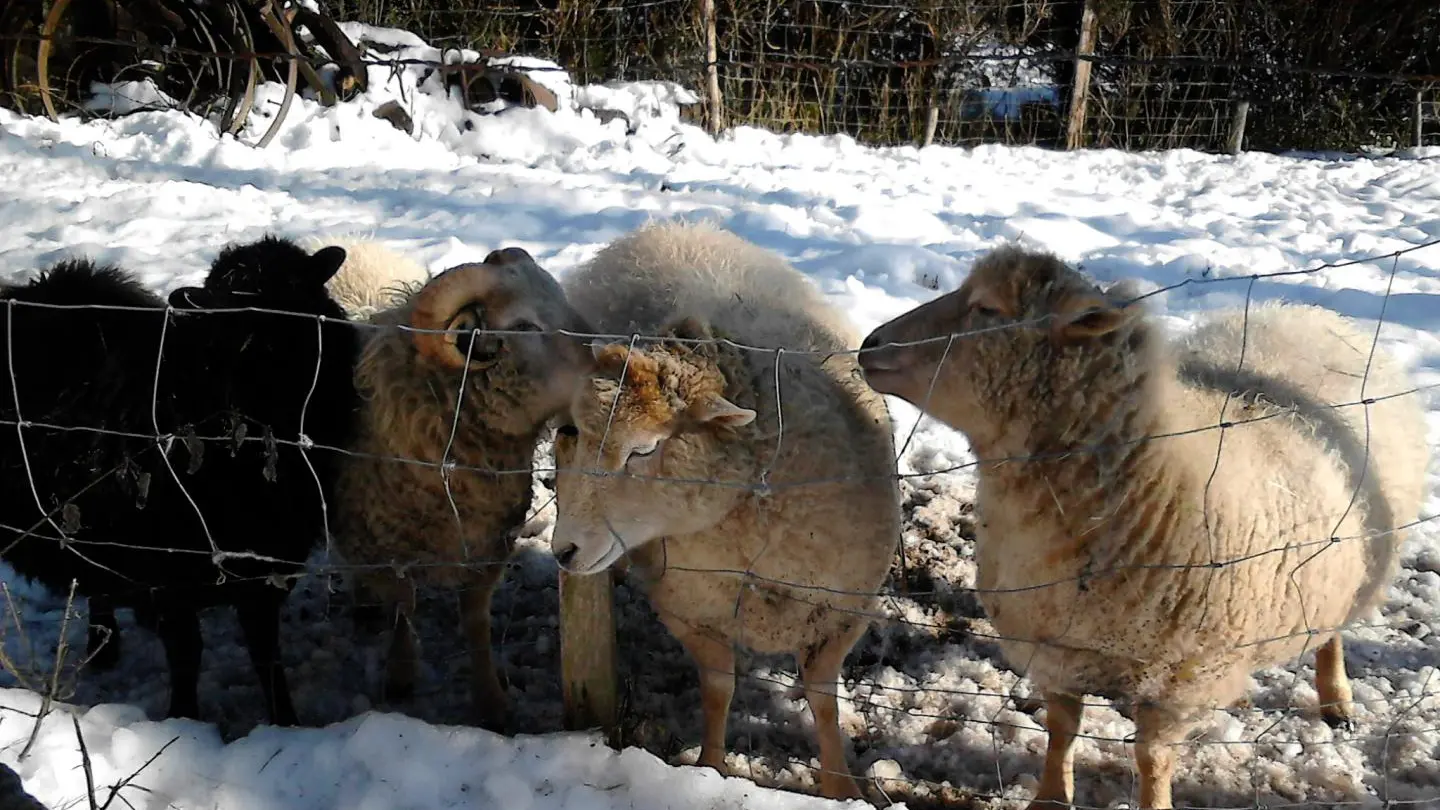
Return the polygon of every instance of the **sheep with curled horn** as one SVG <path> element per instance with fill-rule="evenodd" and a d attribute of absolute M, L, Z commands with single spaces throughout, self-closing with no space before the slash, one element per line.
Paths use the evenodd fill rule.
<path fill-rule="evenodd" d="M 532 499 L 532 457 L 547 420 L 567 403 L 573 382 L 594 364 L 584 340 L 561 332 L 585 334 L 589 325 L 568 305 L 557 281 L 519 247 L 490 252 L 483 262 L 458 265 L 410 290 L 401 303 L 375 314 L 354 377 L 363 401 L 358 440 L 341 476 L 336 546 L 347 563 L 357 565 L 359 590 L 381 600 L 393 625 L 383 690 L 387 701 L 403 700 L 413 694 L 418 660 L 417 638 L 410 620 L 416 606 L 416 586 L 426 585 L 459 590 L 463 625 L 471 653 L 472 709 L 476 723 L 497 730 L 507 723 L 507 700 L 492 659 L 490 603 Z"/>
<path fill-rule="evenodd" d="M 1049 744 L 1033 808 L 1069 804 L 1073 794 L 1073 751 L 1087 694 L 1110 698 L 1135 721 L 1140 806 L 1170 808 L 1177 746 L 1208 712 L 1228 707 L 1245 693 L 1251 673 L 1314 650 L 1319 714 L 1330 726 L 1348 726 L 1355 717 L 1339 631 L 1376 607 L 1395 571 L 1404 530 L 1419 514 L 1428 459 L 1423 411 L 1405 369 L 1349 320 L 1321 307 L 1267 304 L 1207 314 L 1193 333 L 1172 342 L 1149 320 L 1128 283 L 1103 291 L 1052 255 L 1006 246 L 982 257 L 961 287 L 876 328 L 862 346 L 861 363 L 871 387 L 906 399 L 966 435 L 978 459 L 976 556 L 978 594 L 1006 660 L 1044 692 Z"/>

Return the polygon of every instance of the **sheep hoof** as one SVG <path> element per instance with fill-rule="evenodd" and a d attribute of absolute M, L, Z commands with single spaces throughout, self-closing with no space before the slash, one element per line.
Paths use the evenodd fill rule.
<path fill-rule="evenodd" d="M 1334 730 L 1348 732 L 1353 732 L 1356 727 L 1354 720 L 1346 710 L 1326 706 L 1322 711 L 1322 718 L 1329 727 Z"/>
<path fill-rule="evenodd" d="M 861 790 L 857 782 L 853 777 L 830 774 L 822 775 L 821 784 L 821 792 L 823 797 L 834 800 L 865 799 L 865 795 Z"/>
<path fill-rule="evenodd" d="M 509 715 L 507 702 L 503 696 L 490 696 L 473 699 L 469 711 L 469 719 L 470 725 L 501 734 L 508 734 Z"/>
<path fill-rule="evenodd" d="M 180 719 L 199 720 L 199 715 L 198 704 L 185 700 L 179 701 L 172 699 L 166 717 L 168 719 Z"/>
<path fill-rule="evenodd" d="M 408 702 L 413 698 L 415 691 L 414 682 L 406 681 L 387 680 L 382 691 L 383 702 L 393 705 Z"/>

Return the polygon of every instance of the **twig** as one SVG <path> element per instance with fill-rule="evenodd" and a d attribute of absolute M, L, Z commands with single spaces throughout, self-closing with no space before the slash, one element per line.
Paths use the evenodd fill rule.
<path fill-rule="evenodd" d="M 116 785 L 112 786 L 105 802 L 98 810 L 109 810 L 110 806 L 121 790 L 129 787 L 131 782 L 141 774 L 145 769 L 162 755 L 172 745 L 181 738 L 177 735 L 158 750 L 136 770 Z"/>
<path fill-rule="evenodd" d="M 72 714 L 71 718 L 75 731 L 82 759 L 82 767 L 86 782 L 86 797 L 91 810 L 99 810 L 97 803 L 92 765 L 79 720 L 77 715 Z"/>
<path fill-rule="evenodd" d="M 59 691 L 59 680 L 68 647 L 67 638 L 70 621 L 72 614 L 77 583 L 72 579 L 59 633 L 59 639 L 57 643 L 54 665 L 48 687 L 42 695 L 42 701 L 40 709 L 37 713 L 31 735 L 19 756 L 19 760 L 24 760 L 37 742 L 43 722 L 50 711 Z"/>

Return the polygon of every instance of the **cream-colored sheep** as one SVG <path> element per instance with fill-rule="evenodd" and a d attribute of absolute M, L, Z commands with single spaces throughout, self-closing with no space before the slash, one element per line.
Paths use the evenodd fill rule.
<path fill-rule="evenodd" d="M 1378 350 L 1366 374 L 1372 338 L 1333 313 L 1314 307 L 1269 305 L 1218 315 L 1174 347 L 1136 304 L 1118 301 L 1052 256 L 1006 246 L 981 259 L 961 288 L 880 326 L 867 338 L 860 360 L 871 386 L 909 401 L 966 434 L 978 459 L 977 589 L 1007 660 L 1046 693 L 1049 747 L 1035 803 L 1070 802 L 1073 788 L 1072 748 L 1087 693 L 1119 701 L 1134 720 L 1142 807 L 1170 808 L 1174 748 L 1206 713 L 1241 698 L 1251 673 L 1316 648 L 1317 689 L 1327 722 L 1348 722 L 1350 691 L 1338 629 L 1375 607 L 1393 571 L 1402 526 L 1417 517 L 1428 454 L 1420 405 L 1411 385 L 1396 362 Z"/>
<path fill-rule="evenodd" d="M 647 582 L 649 599 L 667 627 L 691 654 L 700 672 L 704 730 L 700 763 L 724 770 L 726 722 L 734 685 L 734 646 L 796 655 L 819 742 L 822 792 L 833 797 L 861 795 L 846 763 L 835 692 L 843 659 L 867 627 L 899 537 L 899 506 L 891 424 L 883 400 L 861 382 L 853 354 L 858 335 L 805 278 L 774 255 L 723 231 L 700 225 L 662 224 L 625 236 L 565 278 L 566 297 L 601 334 L 671 335 L 678 340 L 622 342 L 596 348 L 600 370 L 576 392 L 569 421 L 556 432 L 557 515 L 551 547 L 564 568 L 583 575 L 605 570 L 626 553 Z M 714 341 L 717 337 L 764 348 L 756 352 Z"/>
<path fill-rule="evenodd" d="M 552 331 L 589 332 L 587 324 L 568 306 L 557 282 L 520 248 L 492 252 L 483 263 L 455 266 L 409 294 L 404 303 L 373 315 L 370 322 L 387 328 L 370 330 L 355 374 L 362 402 L 355 453 L 348 457 L 339 481 L 335 544 L 347 563 L 361 567 L 357 585 L 393 609 L 394 625 L 385 686 L 387 699 L 403 699 L 413 691 L 417 652 L 409 616 L 413 611 L 416 584 L 460 589 L 462 616 L 471 649 L 474 711 L 478 723 L 495 730 L 505 725 L 506 701 L 492 662 L 490 644 L 490 601 L 532 499 L 531 468 L 536 442 L 547 420 L 566 405 L 575 382 L 594 365 L 584 340 Z M 475 333 L 470 330 L 507 331 L 511 334 Z"/>
<path fill-rule="evenodd" d="M 328 281 L 327 287 L 332 296 L 353 320 L 364 320 L 383 310 L 402 303 L 408 291 L 430 279 L 428 271 L 414 260 L 398 253 L 382 243 L 363 236 L 350 235 L 326 237 L 311 236 L 303 240 L 307 249 L 314 251 L 326 246 L 334 245 L 346 249 L 346 259 L 340 270 Z"/>

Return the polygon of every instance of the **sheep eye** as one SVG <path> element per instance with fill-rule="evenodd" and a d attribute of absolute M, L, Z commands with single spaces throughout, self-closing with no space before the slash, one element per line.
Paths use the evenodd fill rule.
<path fill-rule="evenodd" d="M 498 336 L 483 333 L 485 328 L 483 313 L 477 308 L 472 307 L 458 313 L 450 322 L 447 330 L 459 333 L 455 335 L 455 349 L 463 356 L 469 357 L 472 363 L 487 363 L 492 361 L 498 356 L 502 342 Z M 477 330 L 482 333 L 476 335 Z"/>
<path fill-rule="evenodd" d="M 538 325 L 529 321 L 523 320 L 518 322 L 511 327 L 511 331 L 528 332 L 537 332 L 541 331 Z"/>
<path fill-rule="evenodd" d="M 975 305 L 975 312 L 983 317 L 997 317 L 1001 315 L 1000 311 L 995 308 L 983 305 Z"/>
<path fill-rule="evenodd" d="M 569 438 L 578 438 L 578 426 L 571 424 L 561 425 L 557 430 L 557 434 Z"/>
<path fill-rule="evenodd" d="M 467 332 L 477 328 L 478 324 L 477 318 L 471 312 L 460 312 L 449 324 L 448 329 L 452 331 L 460 331 Z"/>
<path fill-rule="evenodd" d="M 461 356 L 468 357 L 472 365 L 490 363 L 498 358 L 502 349 L 500 338 L 492 335 L 478 334 L 472 330 L 457 335 L 455 346 Z"/>

